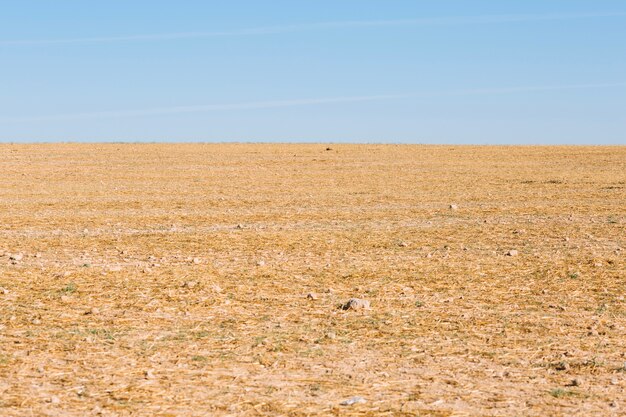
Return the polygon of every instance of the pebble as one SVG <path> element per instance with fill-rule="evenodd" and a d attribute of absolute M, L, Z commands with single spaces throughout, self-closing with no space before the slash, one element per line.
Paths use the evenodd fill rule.
<path fill-rule="evenodd" d="M 574 378 L 576 379 L 572 379 L 566 386 L 573 387 L 578 387 L 582 385 L 582 380 L 579 378 Z"/>
<path fill-rule="evenodd" d="M 19 253 L 21 254 L 14 254 L 10 255 L 9 259 L 15 261 L 21 261 L 23 258 L 23 254 Z"/>
<path fill-rule="evenodd" d="M 351 310 L 370 309 L 370 302 L 367 300 L 360 299 L 356 298 L 352 298 L 340 307 L 344 310 Z"/>
<path fill-rule="evenodd" d="M 457 210 L 458 208 L 459 207 L 455 204 L 450 204 L 449 207 L 450 210 Z"/>
<path fill-rule="evenodd" d="M 313 293 L 308 293 L 306 297 L 308 299 L 313 300 L 317 300 L 318 298 L 317 294 Z"/>
<path fill-rule="evenodd" d="M 192 289 L 195 287 L 196 287 L 197 283 L 196 281 L 188 281 L 184 283 L 183 283 L 182 287 Z"/>
<path fill-rule="evenodd" d="M 9 294 L 9 290 L 5 289 L 7 288 L 0 287 L 0 294 L 7 295 Z"/>
<path fill-rule="evenodd" d="M 197 258 L 193 258 L 193 263 L 195 264 L 199 264 L 201 263 L 201 259 L 196 257 Z"/>
<path fill-rule="evenodd" d="M 362 404 L 367 402 L 363 397 L 357 396 L 355 396 L 340 402 L 340 405 L 345 406 L 349 406 L 357 404 Z"/>
<path fill-rule="evenodd" d="M 266 263 L 264 262 L 266 261 L 260 260 L 255 264 L 260 267 L 265 266 Z"/>
<path fill-rule="evenodd" d="M 511 250 L 507 252 L 507 256 L 517 256 L 519 254 L 517 250 Z"/>

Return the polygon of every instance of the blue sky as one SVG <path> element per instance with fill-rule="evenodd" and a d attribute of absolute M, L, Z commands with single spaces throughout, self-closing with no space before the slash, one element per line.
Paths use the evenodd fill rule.
<path fill-rule="evenodd" d="M 282 141 L 511 144 L 626 144 L 626 2 L 619 0 L 528 0 L 524 1 L 416 0 L 306 0 L 152 1 L 16 0 L 2 2 L 0 9 L 0 141 Z"/>

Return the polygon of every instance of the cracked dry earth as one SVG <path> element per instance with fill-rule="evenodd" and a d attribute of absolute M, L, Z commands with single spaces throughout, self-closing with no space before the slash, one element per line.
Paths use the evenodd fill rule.
<path fill-rule="evenodd" d="M 13 145 L 0 145 L 0 416 L 304 416 L 309 415 L 374 416 L 626 415 L 626 147 L 460 147 L 456 146 L 228 144 L 97 144 Z M 369 301 L 370 309 L 343 310 L 338 307 L 353 297 Z"/>

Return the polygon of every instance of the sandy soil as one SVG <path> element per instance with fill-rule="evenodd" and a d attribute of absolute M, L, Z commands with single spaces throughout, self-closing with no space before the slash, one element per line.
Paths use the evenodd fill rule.
<path fill-rule="evenodd" d="M 0 416 L 155 415 L 159 416 L 460 415 L 626 415 L 626 147 L 490 147 L 363 145 L 143 145 L 107 144 L 13 145 L 0 145 Z M 343 310 L 338 307 L 352 297 L 370 301 L 371 309 Z M 341 405 L 352 397 L 362 397 L 351 405 Z"/>

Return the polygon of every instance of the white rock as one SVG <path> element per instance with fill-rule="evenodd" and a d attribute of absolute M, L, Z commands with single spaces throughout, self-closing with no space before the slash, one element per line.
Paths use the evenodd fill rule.
<path fill-rule="evenodd" d="M 346 303 L 342 305 L 342 309 L 345 310 L 353 310 L 370 309 L 370 302 L 367 300 L 360 299 L 356 298 L 351 298 L 351 299 L 346 302 Z"/>
<path fill-rule="evenodd" d="M 357 396 L 353 397 L 352 397 L 341 402 L 340 405 L 345 406 L 350 406 L 352 405 L 365 403 L 367 402 L 364 398 Z"/>

